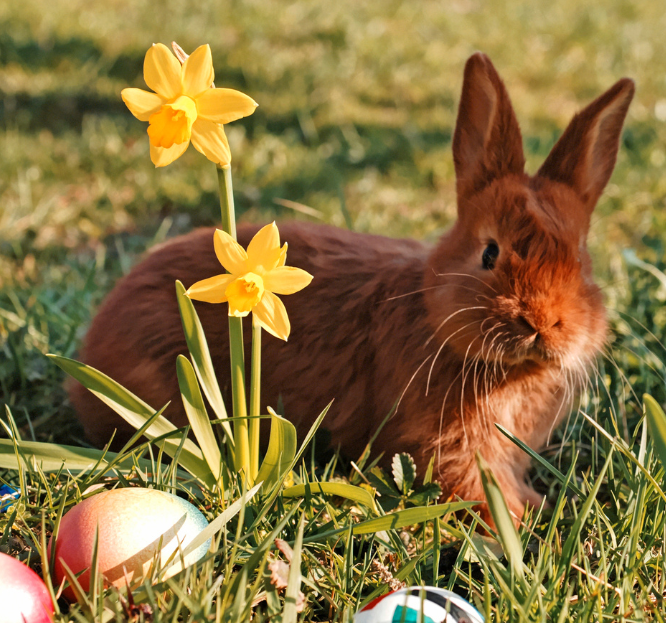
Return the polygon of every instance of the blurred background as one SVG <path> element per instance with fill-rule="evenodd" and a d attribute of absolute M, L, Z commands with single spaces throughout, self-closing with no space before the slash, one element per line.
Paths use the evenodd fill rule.
<path fill-rule="evenodd" d="M 646 364 L 662 375 L 664 351 L 657 347 L 666 327 L 666 288 L 654 274 L 626 266 L 621 251 L 632 250 L 651 265 L 663 268 L 666 215 L 666 16 L 661 0 L 608 0 L 597 7 L 575 0 L 483 2 L 479 0 L 365 2 L 182 0 L 13 0 L 0 4 L 0 402 L 9 406 L 28 437 L 79 444 L 81 434 L 68 406 L 60 375 L 42 354 L 49 352 L 74 357 L 91 315 L 101 298 L 150 245 L 198 226 L 214 224 L 219 213 L 215 167 L 194 149 L 165 169 L 155 169 L 149 159 L 146 125 L 133 118 L 119 97 L 125 86 L 145 87 L 141 73 L 145 52 L 152 43 L 177 41 L 187 52 L 206 42 L 212 47 L 217 86 L 241 89 L 261 104 L 254 115 L 225 127 L 232 147 L 236 207 L 240 220 L 309 219 L 379 234 L 435 240 L 455 217 L 455 197 L 451 141 L 465 60 L 477 49 L 488 54 L 506 82 L 523 131 L 528 170 L 534 172 L 573 114 L 624 75 L 635 79 L 638 92 L 630 110 L 616 171 L 596 211 L 590 242 L 617 336 L 629 342 L 637 330 L 633 317 L 653 334 L 655 347 L 634 355 L 650 339 L 643 330 L 640 345 L 624 350 L 623 374 L 648 384 L 643 389 L 660 395 L 640 373 Z"/>

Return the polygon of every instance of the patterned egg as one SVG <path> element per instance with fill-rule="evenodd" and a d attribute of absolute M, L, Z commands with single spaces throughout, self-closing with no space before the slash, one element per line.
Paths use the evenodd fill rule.
<path fill-rule="evenodd" d="M 484 623 L 484 617 L 468 602 L 461 597 L 451 591 L 434 587 L 410 587 L 389 593 L 374 600 L 354 616 L 354 623 L 415 623 L 421 620 L 425 623 Z M 423 618 L 419 618 L 422 612 Z"/>
<path fill-rule="evenodd" d="M 24 564 L 8 555 L 0 553 L 0 623 L 23 623 L 27 621 L 31 623 L 50 623 L 53 619 L 54 607 L 45 584 L 37 574 Z"/>
<path fill-rule="evenodd" d="M 161 578 L 169 577 L 203 557 L 209 548 L 210 539 L 188 554 L 181 565 L 180 552 L 209 524 L 198 509 L 182 498 L 162 491 L 140 488 L 120 488 L 101 492 L 82 501 L 65 514 L 61 521 L 56 543 L 55 579 L 58 583 L 65 577 L 63 561 L 74 574 L 86 570 L 78 579 L 85 591 L 89 589 L 89 570 L 92 562 L 96 532 L 98 532 L 98 566 L 108 585 L 125 586 L 124 568 L 130 582 L 141 581 L 149 572 L 159 551 L 162 568 L 169 563 L 170 556 L 175 562 Z M 72 599 L 72 590 L 66 590 L 64 595 Z"/>

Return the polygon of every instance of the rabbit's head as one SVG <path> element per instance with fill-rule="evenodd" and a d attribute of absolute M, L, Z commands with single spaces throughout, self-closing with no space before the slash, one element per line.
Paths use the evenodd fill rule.
<path fill-rule="evenodd" d="M 444 236 L 430 257 L 425 293 L 435 344 L 448 344 L 460 357 L 470 361 L 501 362 L 505 371 L 515 366 L 555 365 L 566 370 L 579 370 L 593 359 L 606 341 L 607 324 L 601 293 L 594 281 L 586 241 L 592 212 L 614 168 L 623 121 L 634 92 L 634 82 L 625 78 L 576 115 L 535 176 L 525 174 L 521 133 L 504 85 L 487 56 L 475 53 L 466 63 L 463 88 L 453 143 L 458 199 L 458 219 L 452 230 Z"/>

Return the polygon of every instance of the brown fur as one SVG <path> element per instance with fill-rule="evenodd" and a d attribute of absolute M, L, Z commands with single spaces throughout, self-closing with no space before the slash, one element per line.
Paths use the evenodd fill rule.
<path fill-rule="evenodd" d="M 280 225 L 281 237 L 289 243 L 288 263 L 313 273 L 313 283 L 303 291 L 284 298 L 293 330 L 287 344 L 264 333 L 262 357 L 262 404 L 275 406 L 281 396 L 287 414 L 303 432 L 331 399 L 336 399 L 324 425 L 349 456 L 357 456 L 398 399 L 399 408 L 376 442 L 375 451 L 412 453 L 422 470 L 435 453 L 436 474 L 447 496 L 484 499 L 474 456 L 478 450 L 499 479 L 512 512 L 520 516 L 525 503 L 537 504 L 541 499 L 525 481 L 527 457 L 493 427 L 497 421 L 538 450 L 564 415 L 606 337 L 606 320 L 600 292 L 593 280 L 586 240 L 591 212 L 615 165 L 622 123 L 633 94 L 633 83 L 625 78 L 576 116 L 535 177 L 526 175 L 520 132 L 506 89 L 488 58 L 476 53 L 467 63 L 453 147 L 458 186 L 458 221 L 433 249 L 417 242 L 349 232 L 331 227 L 292 222 Z M 108 296 L 90 328 L 82 357 L 157 408 L 172 401 L 165 414 L 179 426 L 186 422 L 176 381 L 175 358 L 186 350 L 174 293 L 176 278 L 186 285 L 222 272 L 213 252 L 213 229 L 204 229 L 176 239 L 152 251 Z M 90 440 L 104 444 L 116 427 L 126 439 L 130 428 L 79 385 L 70 393 Z M 227 306 L 196 303 L 229 405 Z M 491 240 L 501 249 L 493 270 L 482 267 L 482 253 Z M 258 227 L 242 226 L 237 235 L 245 247 Z"/>

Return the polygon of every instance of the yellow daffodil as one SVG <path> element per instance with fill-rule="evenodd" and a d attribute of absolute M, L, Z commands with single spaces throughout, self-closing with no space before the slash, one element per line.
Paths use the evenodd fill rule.
<path fill-rule="evenodd" d="M 236 90 L 223 88 L 212 88 L 214 76 L 210 47 L 206 44 L 197 48 L 182 65 L 166 46 L 159 43 L 153 45 L 146 54 L 144 62 L 144 78 L 147 85 L 155 93 L 136 88 L 125 88 L 121 94 L 124 102 L 135 117 L 149 123 L 148 130 L 151 160 L 158 167 L 166 166 L 182 155 L 191 141 L 195 148 L 216 164 L 223 166 L 230 164 L 231 156 L 223 125 L 253 113 L 257 105 L 252 98 Z"/>
<path fill-rule="evenodd" d="M 250 242 L 246 251 L 227 233 L 218 229 L 214 235 L 214 247 L 217 258 L 229 274 L 222 274 L 197 282 L 186 291 L 191 299 L 213 303 L 229 302 L 229 316 L 244 317 L 252 310 L 253 321 L 276 337 L 287 341 L 290 330 L 290 324 L 285 307 L 276 294 L 288 295 L 299 291 L 311 283 L 312 275 L 299 268 L 285 266 L 287 243 L 281 248 L 277 225 L 273 223 L 261 228 Z"/>

